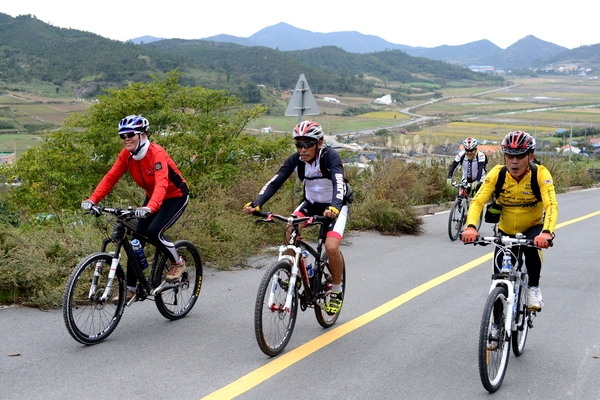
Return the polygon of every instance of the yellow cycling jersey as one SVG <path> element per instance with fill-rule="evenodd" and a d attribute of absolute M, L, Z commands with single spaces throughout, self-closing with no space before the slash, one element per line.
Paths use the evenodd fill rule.
<path fill-rule="evenodd" d="M 518 182 L 507 171 L 505 180 L 497 202 L 503 207 L 498 228 L 504 232 L 511 235 L 525 231 L 533 226 L 543 224 L 543 229 L 553 234 L 556 224 L 558 213 L 558 206 L 552 177 L 547 168 L 542 165 L 537 165 L 537 180 L 539 184 L 542 199 L 539 203 L 531 189 L 531 170 Z M 485 180 L 472 200 L 467 219 L 467 225 L 477 226 L 478 217 L 482 212 L 486 203 L 490 200 L 494 192 L 499 173 L 504 165 L 496 165 L 487 175 Z"/>

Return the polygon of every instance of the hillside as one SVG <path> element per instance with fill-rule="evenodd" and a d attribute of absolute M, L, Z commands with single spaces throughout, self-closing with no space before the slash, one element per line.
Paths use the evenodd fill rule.
<path fill-rule="evenodd" d="M 56 28 L 30 16 L 11 17 L 0 13 L 0 69 L 3 80 L 10 81 L 28 80 L 34 78 L 59 84 L 65 81 L 78 82 L 86 77 L 96 76 L 103 81 L 146 80 L 148 73 L 176 67 L 178 61 L 153 57 L 147 52 L 145 57 L 140 57 L 135 45 L 107 39 L 95 34 L 71 29 Z M 153 59 L 161 64 L 152 63 Z"/>
<path fill-rule="evenodd" d="M 227 81 L 232 76 L 242 76 L 257 84 L 262 84 L 284 89 L 293 88 L 300 74 L 303 73 L 310 77 L 312 85 L 317 85 L 325 91 L 345 91 L 359 93 L 368 93 L 371 89 L 371 85 L 355 77 L 341 76 L 335 72 L 330 72 L 320 68 L 314 68 L 284 52 L 280 52 L 266 47 L 250 47 L 226 43 L 220 43 L 201 40 L 189 40 L 174 39 L 154 42 L 143 46 L 163 54 L 186 60 L 186 64 L 191 68 L 196 68 L 216 73 L 222 76 L 221 80 Z"/>
<path fill-rule="evenodd" d="M 555 55 L 565 51 L 567 49 L 549 42 L 542 41 L 534 36 L 530 35 L 521 39 L 500 53 L 489 58 L 489 64 L 505 69 L 512 68 L 525 68 L 537 65 L 544 62 Z"/>
<path fill-rule="evenodd" d="M 149 74 L 161 74 L 178 67 L 183 73 L 182 82 L 189 85 L 200 85 L 214 89 L 222 89 L 245 96 L 254 84 L 262 84 L 284 89 L 292 88 L 302 72 L 309 78 L 311 83 L 322 91 L 366 94 L 372 91 L 373 83 L 358 76 L 364 74 L 386 81 L 410 82 L 414 80 L 443 84 L 454 79 L 478 81 L 489 78 L 449 64 L 422 58 L 413 58 L 400 51 L 392 51 L 364 54 L 351 53 L 335 47 L 324 47 L 312 50 L 286 52 L 262 46 L 251 47 L 229 43 L 177 39 L 152 41 L 152 37 L 144 37 L 150 42 L 138 45 L 130 41 L 124 43 L 107 39 L 91 33 L 55 27 L 28 15 L 14 18 L 0 12 L 0 79 L 6 82 L 28 81 L 35 79 L 53 83 L 60 87 L 75 87 L 77 97 L 91 97 L 103 87 L 122 85 L 129 81 L 144 81 L 149 79 Z"/>
<path fill-rule="evenodd" d="M 451 80 L 470 80 L 474 81 L 497 80 L 498 78 L 474 73 L 465 68 L 447 63 L 432 60 L 422 57 L 412 57 L 401 51 L 397 50 L 360 54 L 346 52 L 339 48 L 330 46 L 308 50 L 288 52 L 292 56 L 303 61 L 315 68 L 321 69 L 344 75 L 351 75 L 366 74 L 376 76 L 386 81 L 393 81 L 407 83 L 417 81 L 429 81 L 444 85 Z"/>
<path fill-rule="evenodd" d="M 570 64 L 568 63 L 583 64 L 591 67 L 600 68 L 600 44 L 582 46 L 574 49 L 561 52 L 545 61 L 548 63 L 561 63 Z"/>

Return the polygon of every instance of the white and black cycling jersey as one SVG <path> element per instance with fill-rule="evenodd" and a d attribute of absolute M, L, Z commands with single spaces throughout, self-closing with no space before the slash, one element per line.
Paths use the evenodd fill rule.
<path fill-rule="evenodd" d="M 485 153 L 482 151 L 478 151 L 472 159 L 467 158 L 465 150 L 461 150 L 456 156 L 449 169 L 447 178 L 451 179 L 458 165 L 461 164 L 463 179 L 467 179 L 468 182 L 474 182 L 476 181 L 483 182 L 486 174 L 485 168 L 487 159 Z"/>
<path fill-rule="evenodd" d="M 286 159 L 284 163 L 277 173 L 270 179 L 260 191 L 255 203 L 262 206 L 270 199 L 290 176 L 296 171 L 299 177 L 303 177 L 304 193 L 305 199 L 312 203 L 328 204 L 339 210 L 342 208 L 346 187 L 344 179 L 344 172 L 341 158 L 337 152 L 333 150 L 328 151 L 324 147 L 320 149 L 318 156 L 312 163 L 303 162 L 297 152 Z M 323 165 L 327 166 L 326 171 L 320 171 Z M 298 173 L 298 168 L 303 169 L 303 173 Z M 323 160 L 319 159 L 323 156 Z"/>

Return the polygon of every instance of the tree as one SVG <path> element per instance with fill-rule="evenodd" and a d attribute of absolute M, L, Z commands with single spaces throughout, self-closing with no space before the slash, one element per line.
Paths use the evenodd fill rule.
<path fill-rule="evenodd" d="M 144 83 L 132 83 L 122 89 L 110 88 L 86 113 L 72 115 L 59 130 L 46 133 L 41 144 L 26 151 L 12 167 L 2 171 L 4 175 L 21 177 L 24 183 L 10 192 L 9 197 L 17 208 L 36 213 L 43 212 L 57 213 L 62 210 L 77 208 L 82 199 L 89 195 L 95 186 L 112 165 L 123 145 L 116 134 L 118 121 L 125 116 L 133 114 L 143 115 L 150 121 L 152 140 L 163 146 L 179 166 L 191 188 L 192 195 L 199 193 L 193 189 L 207 181 L 225 184 L 240 175 L 255 158 L 269 158 L 283 149 L 290 150 L 283 141 L 260 141 L 255 138 L 240 135 L 247 123 L 263 114 L 267 108 L 263 106 L 245 107 L 242 100 L 223 91 L 179 85 L 180 72 L 175 69 L 161 78 L 152 75 L 152 81 Z"/>

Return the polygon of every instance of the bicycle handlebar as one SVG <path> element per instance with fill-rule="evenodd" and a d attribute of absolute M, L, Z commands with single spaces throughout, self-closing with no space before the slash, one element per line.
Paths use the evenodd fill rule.
<path fill-rule="evenodd" d="M 531 247 L 541 249 L 540 247 L 534 245 L 534 240 L 523 237 L 512 237 L 504 235 L 498 235 L 500 236 L 478 237 L 475 242 L 468 243 L 464 243 L 465 245 L 469 244 L 485 246 L 491 244 L 498 245 L 496 246 L 510 247 L 510 245 L 518 245 L 526 247 Z M 549 241 L 550 248 L 553 244 L 552 241 Z M 517 234 L 518 236 L 522 234 Z"/>
<path fill-rule="evenodd" d="M 453 186 L 457 187 L 461 187 L 470 188 L 472 185 L 472 183 L 467 183 L 462 181 L 458 182 L 454 182 L 454 181 L 450 184 Z"/>
<path fill-rule="evenodd" d="M 306 223 L 312 225 L 322 223 L 330 219 L 330 218 L 318 215 L 305 217 L 299 217 L 291 215 L 290 216 L 286 216 L 275 214 L 268 212 L 255 211 L 251 214 L 257 217 L 261 217 L 266 219 L 257 220 L 256 222 L 275 222 L 275 220 L 279 220 L 288 223 L 292 225 L 297 225 L 302 223 Z"/>
<path fill-rule="evenodd" d="M 101 216 L 103 213 L 110 214 L 122 219 L 133 219 L 137 218 L 135 215 L 135 209 L 131 206 L 126 209 L 118 208 L 112 208 L 106 207 L 102 205 L 93 205 L 89 212 L 85 212 L 91 214 L 97 217 Z"/>

